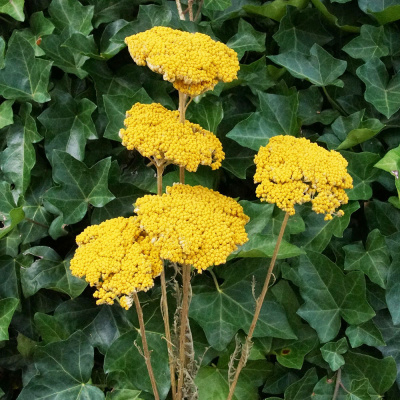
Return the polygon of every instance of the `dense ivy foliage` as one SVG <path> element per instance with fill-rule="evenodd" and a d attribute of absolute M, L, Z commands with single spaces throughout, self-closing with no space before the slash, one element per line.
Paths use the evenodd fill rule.
<path fill-rule="evenodd" d="M 227 155 L 219 171 L 204 167 L 185 176 L 188 184 L 200 184 L 238 199 L 251 220 L 246 228 L 250 240 L 231 255 L 226 265 L 214 267 L 215 280 L 208 271 L 194 276 L 190 319 L 198 370 L 196 380 L 199 400 L 222 400 L 227 398 L 229 357 L 249 328 L 257 295 L 263 282 L 284 214 L 272 204 L 261 203 L 255 198 L 254 155 L 274 135 L 285 134 L 305 137 L 329 149 L 338 150 L 347 159 L 354 184 L 342 217 L 327 221 L 306 205 L 296 207 L 296 214 L 290 218 L 279 253 L 275 278 L 261 312 L 249 361 L 241 374 L 234 399 L 305 400 L 365 400 L 400 399 L 400 209 L 400 133 L 400 0 L 205 0 L 197 22 L 180 21 L 174 0 L 37 0 L 0 0 L 0 395 L 2 399 L 113 399 L 153 399 L 145 363 L 139 351 L 140 337 L 136 312 L 117 306 L 96 306 L 92 288 L 69 272 L 69 261 L 76 249 L 75 238 L 86 226 L 119 216 L 131 216 L 136 198 L 157 191 L 155 172 L 139 154 L 125 150 L 118 135 L 127 111 L 135 102 L 157 102 L 174 111 L 178 106 L 177 92 L 161 76 L 134 64 L 124 44 L 124 37 L 161 25 L 190 32 L 203 32 L 237 51 L 241 65 L 237 81 L 218 84 L 215 89 L 195 99 L 188 107 L 186 118 L 217 134 Z M 168 360 L 160 307 L 159 282 L 141 297 L 155 376 L 161 398 L 167 398 L 170 387 Z M 164 177 L 164 187 L 178 180 L 178 167 L 169 166 Z M 171 286 L 169 301 L 173 317 L 174 291 Z"/>

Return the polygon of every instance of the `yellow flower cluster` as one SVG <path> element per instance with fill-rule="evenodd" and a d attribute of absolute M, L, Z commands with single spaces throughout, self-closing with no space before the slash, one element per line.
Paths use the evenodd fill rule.
<path fill-rule="evenodd" d="M 125 42 L 134 61 L 139 65 L 143 66 L 147 65 L 152 71 L 162 74 L 164 80 L 172 82 L 177 90 L 192 96 L 196 96 L 206 91 L 214 88 L 218 81 L 229 82 L 237 78 L 237 72 L 239 68 L 237 53 L 222 43 L 214 41 L 207 35 L 199 33 L 190 33 L 166 27 L 157 26 L 149 30 L 125 38 Z"/>
<path fill-rule="evenodd" d="M 171 111 L 156 103 L 150 104 L 136 103 L 126 114 L 125 124 L 126 129 L 120 129 L 120 136 L 122 140 L 122 144 L 130 150 L 137 149 L 143 156 L 157 160 L 163 159 L 169 162 L 185 167 L 188 171 L 195 172 L 200 164 L 210 166 L 213 170 L 219 168 L 225 155 L 222 149 L 222 144 L 214 134 L 186 120 L 181 124 L 179 111 Z"/>
<path fill-rule="evenodd" d="M 99 299 L 96 304 L 113 304 L 115 298 L 119 297 L 121 306 L 127 309 L 132 305 L 131 294 L 136 291 L 146 291 L 154 285 L 154 278 L 161 274 L 163 266 L 158 249 L 152 246 L 150 238 L 141 231 L 136 217 L 125 218 L 120 217 L 105 221 L 100 224 L 87 227 L 76 239 L 78 247 L 70 264 L 72 274 L 79 277 L 85 276 L 86 281 L 97 288 L 94 297 Z"/>
<path fill-rule="evenodd" d="M 217 192 L 201 186 L 193 186 L 177 184 L 171 187 L 167 187 L 166 193 L 161 196 L 147 195 L 137 200 L 135 211 L 138 215 L 141 226 L 152 239 L 154 246 L 160 249 L 160 256 L 164 259 L 183 264 L 192 265 L 201 272 L 211 266 L 225 263 L 229 254 L 248 240 L 244 227 L 249 219 L 244 213 L 242 208 L 236 201 Z"/>
<path fill-rule="evenodd" d="M 255 183 L 261 183 L 257 186 L 256 194 L 263 201 L 274 203 L 280 208 L 291 215 L 295 214 L 294 205 L 311 201 L 313 212 L 325 214 L 325 220 L 330 220 L 338 207 L 348 202 L 348 197 L 344 190 L 352 187 L 352 178 L 347 172 L 347 161 L 336 151 L 329 151 L 306 139 L 280 135 L 271 138 L 267 146 L 261 147 L 254 160 L 257 166 L 254 178 Z M 334 215 L 341 216 L 345 214 L 341 210 Z"/>

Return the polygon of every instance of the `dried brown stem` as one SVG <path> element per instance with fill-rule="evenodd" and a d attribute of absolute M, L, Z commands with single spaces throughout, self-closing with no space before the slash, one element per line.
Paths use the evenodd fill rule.
<path fill-rule="evenodd" d="M 184 380 L 185 369 L 186 363 L 186 333 L 188 321 L 189 302 L 190 284 L 191 273 L 190 269 L 190 265 L 183 264 L 182 267 L 183 293 L 180 323 L 179 346 L 179 372 L 178 376 L 177 399 L 182 400 L 183 393 L 182 391 Z"/>
<path fill-rule="evenodd" d="M 142 340 L 143 353 L 145 360 L 152 387 L 155 400 L 160 400 L 153 371 L 151 364 L 151 358 L 150 353 L 148 347 L 145 331 L 145 326 L 144 322 L 142 309 L 136 292 L 133 293 L 133 298 L 137 312 L 139 321 L 140 328 L 140 332 Z"/>
<path fill-rule="evenodd" d="M 290 214 L 286 213 L 283 221 L 281 227 L 280 231 L 274 251 L 267 274 L 262 291 L 260 295 L 256 301 L 256 307 L 252 322 L 250 326 L 248 334 L 242 348 L 241 356 L 236 370 L 235 376 L 232 382 L 227 400 L 232 400 L 238 379 L 241 371 L 246 364 L 249 352 L 251 348 L 252 344 L 252 338 L 259 316 L 266 294 L 268 290 L 270 281 L 277 257 L 279 249 L 283 236 L 288 220 L 289 215 Z"/>
<path fill-rule="evenodd" d="M 188 0 L 188 5 L 189 15 L 189 19 L 190 21 L 194 21 L 193 6 L 193 4 L 194 0 Z"/>
<path fill-rule="evenodd" d="M 179 16 L 181 20 L 186 20 L 185 16 L 183 12 L 180 0 L 176 0 L 176 3 Z"/>

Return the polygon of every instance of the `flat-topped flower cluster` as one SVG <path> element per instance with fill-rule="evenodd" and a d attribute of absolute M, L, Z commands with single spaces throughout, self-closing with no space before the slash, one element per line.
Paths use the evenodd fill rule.
<path fill-rule="evenodd" d="M 214 170 L 219 168 L 225 155 L 222 149 L 222 145 L 218 138 L 211 132 L 187 120 L 181 123 L 179 111 L 171 111 L 156 103 L 150 104 L 136 103 L 126 114 L 125 124 L 126 128 L 119 130 L 123 145 L 129 150 L 137 149 L 142 156 L 157 160 L 161 160 L 185 167 L 187 171 L 195 172 L 200 164 L 209 166 Z"/>
<path fill-rule="evenodd" d="M 137 200 L 135 211 L 142 227 L 152 239 L 153 245 L 160 250 L 160 257 L 177 263 L 191 265 L 201 272 L 211 266 L 225 263 L 229 254 L 248 240 L 244 226 L 250 219 L 244 214 L 242 206 L 233 199 L 205 187 L 177 184 L 167 188 L 166 193 L 161 196 L 155 196 L 147 195 Z"/>
<path fill-rule="evenodd" d="M 147 65 L 152 71 L 162 74 L 164 80 L 172 82 L 175 88 L 185 94 L 196 96 L 208 90 L 212 90 L 219 81 L 230 82 L 237 78 L 237 72 L 239 68 L 237 53 L 222 43 L 214 41 L 207 35 L 200 33 L 191 33 L 159 26 L 126 38 L 125 42 L 134 61 L 139 65 L 143 66 Z"/>
<path fill-rule="evenodd" d="M 284 136 L 280 135 L 271 138 L 267 146 L 261 147 L 255 158 L 257 168 L 254 177 L 255 183 L 259 183 L 256 190 L 256 194 L 263 201 L 274 203 L 280 208 L 291 215 L 295 214 L 294 205 L 311 201 L 313 212 L 325 214 L 325 220 L 330 220 L 338 207 L 348 202 L 348 197 L 344 189 L 353 188 L 351 176 L 347 172 L 347 162 L 341 154 L 335 151 L 329 151 L 304 138 L 297 138 L 288 135 Z M 341 217 L 344 213 L 341 209 L 335 214 Z"/>
<path fill-rule="evenodd" d="M 140 228 L 137 218 L 132 216 L 128 218 L 120 217 L 108 220 L 100 224 L 87 227 L 76 239 L 78 247 L 70 264 L 72 274 L 79 277 L 85 276 L 86 281 L 92 286 L 96 286 L 97 290 L 94 294 L 98 304 L 113 304 L 116 297 L 120 297 L 121 306 L 129 308 L 126 296 L 135 291 L 146 291 L 154 286 L 154 278 L 160 275 L 163 267 L 158 248 L 152 246 L 150 239 Z"/>

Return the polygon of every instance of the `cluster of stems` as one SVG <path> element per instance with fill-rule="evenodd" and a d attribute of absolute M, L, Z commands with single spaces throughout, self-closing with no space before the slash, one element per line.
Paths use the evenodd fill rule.
<path fill-rule="evenodd" d="M 171 394 L 173 400 L 182 400 L 184 396 L 184 385 L 187 362 L 186 350 L 188 333 L 190 333 L 188 316 L 191 290 L 191 266 L 183 264 L 180 269 L 182 278 L 182 295 L 180 307 L 179 328 L 179 345 L 176 349 L 172 339 L 169 318 L 166 278 L 164 268 L 161 274 L 161 307 L 165 331 L 169 361 L 169 367 L 171 379 Z M 286 212 L 281 228 L 262 291 L 256 302 L 256 306 L 253 319 L 246 339 L 241 349 L 241 354 L 233 379 L 230 383 L 228 400 L 233 398 L 235 390 L 241 371 L 245 367 L 252 344 L 253 335 L 268 288 L 289 215 Z M 144 327 L 143 316 L 137 295 L 135 292 L 134 300 L 138 313 L 143 346 L 143 351 L 155 399 L 160 400 L 155 379 L 151 364 L 150 354 L 147 344 Z M 188 0 L 188 8 L 183 12 L 180 0 L 176 0 L 178 12 L 181 20 L 185 20 L 188 13 L 190 21 L 195 21 L 199 15 L 204 0 L 199 0 L 196 16 L 194 16 L 193 9 L 194 0 Z M 151 163 L 155 166 L 157 174 L 157 194 L 161 196 L 163 192 L 162 179 L 165 168 L 170 164 L 164 159 L 151 158 Z M 192 99 L 187 95 L 179 91 L 179 104 L 180 122 L 184 123 L 187 108 Z M 179 166 L 179 182 L 185 184 L 185 167 Z"/>

